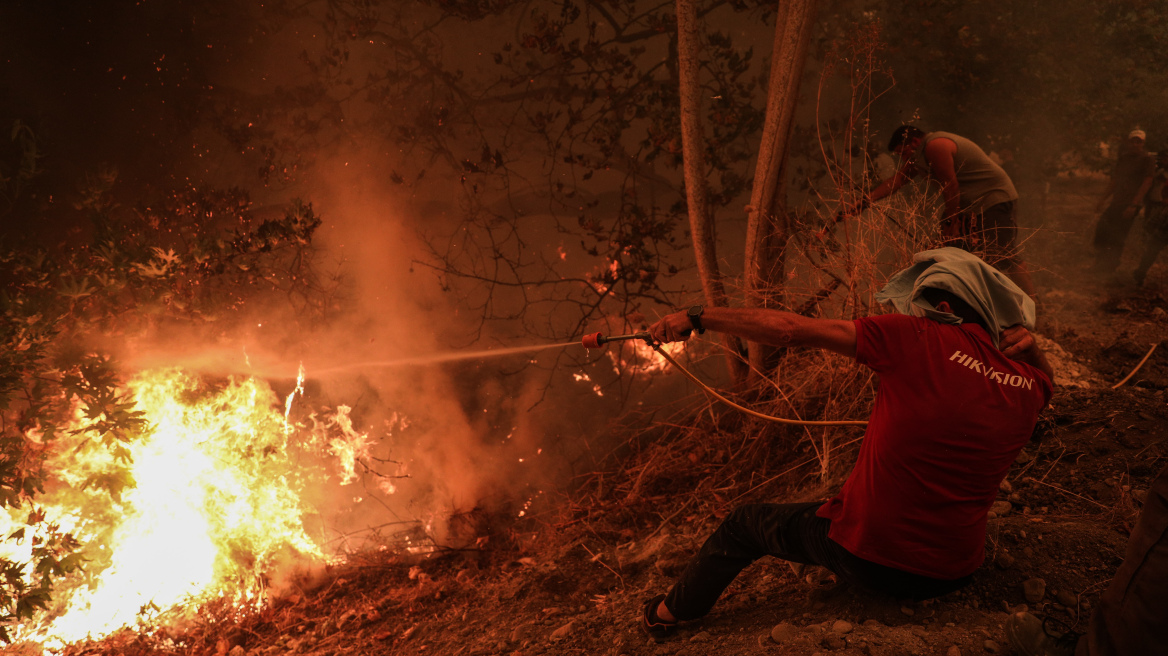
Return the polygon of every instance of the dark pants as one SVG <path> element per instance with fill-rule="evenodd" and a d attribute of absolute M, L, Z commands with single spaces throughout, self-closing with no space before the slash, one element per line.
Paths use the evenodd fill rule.
<path fill-rule="evenodd" d="M 680 620 L 696 619 L 708 613 L 724 590 L 743 569 L 759 558 L 769 555 L 793 562 L 825 566 L 844 581 L 887 593 L 899 598 L 924 599 L 943 595 L 969 583 L 969 576 L 954 580 L 941 580 L 906 572 L 858 558 L 828 537 L 831 521 L 814 515 L 822 502 L 797 504 L 755 504 L 736 508 L 707 540 L 697 555 L 688 565 L 665 599 L 666 608 Z"/>
<path fill-rule="evenodd" d="M 1134 277 L 1137 283 L 1142 285 L 1149 270 L 1161 252 L 1168 244 L 1168 206 L 1164 203 L 1148 203 L 1145 215 L 1145 234 L 1146 239 L 1141 260 L 1134 273 Z"/>
<path fill-rule="evenodd" d="M 1006 274 L 1027 294 L 1036 298 L 1036 294 L 1032 280 L 1022 258 L 1015 215 L 1015 201 L 993 204 L 978 213 L 964 213 L 952 219 L 956 224 L 942 224 L 943 239 L 942 245 L 956 247 L 974 254 Z"/>
<path fill-rule="evenodd" d="M 1076 654 L 1083 656 L 1168 656 L 1168 543 L 1168 467 L 1158 475 L 1147 494 L 1142 512 L 1130 536 L 1124 560 L 1107 590 L 1102 595 L 1100 604 L 1093 617 L 1086 637 L 1080 640 Z"/>
<path fill-rule="evenodd" d="M 954 235 L 946 240 L 946 244 L 957 247 L 977 255 L 992 266 L 1007 271 L 1016 268 L 1020 262 L 1020 249 L 1017 242 L 1017 227 L 1015 217 L 1015 201 L 1007 201 L 990 206 L 978 213 L 964 213 L 954 218 L 959 224 L 952 227 L 946 226 L 946 232 Z"/>
<path fill-rule="evenodd" d="M 1138 209 L 1126 214 L 1129 203 L 1117 203 L 1113 202 L 1102 214 L 1097 224 L 1094 239 L 1094 246 L 1096 250 L 1096 270 L 1102 273 L 1113 273 L 1119 265 L 1124 246 L 1137 214 Z"/>

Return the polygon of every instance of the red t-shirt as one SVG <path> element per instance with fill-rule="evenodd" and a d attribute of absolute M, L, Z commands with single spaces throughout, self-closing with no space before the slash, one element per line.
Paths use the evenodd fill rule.
<path fill-rule="evenodd" d="M 856 465 L 839 494 L 822 506 L 816 514 L 832 520 L 829 537 L 860 558 L 913 573 L 949 580 L 971 574 L 983 561 L 987 513 L 1012 462 L 1031 435 L 1039 414 L 1050 399 L 1052 388 L 1048 377 L 1036 368 L 1004 357 L 981 328 L 972 324 L 950 325 L 923 318 L 900 315 L 883 315 L 856 320 L 857 361 L 880 374 L 879 388 Z"/>

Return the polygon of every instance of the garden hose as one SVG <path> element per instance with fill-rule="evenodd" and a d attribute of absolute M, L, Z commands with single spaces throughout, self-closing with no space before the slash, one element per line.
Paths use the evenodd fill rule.
<path fill-rule="evenodd" d="M 660 344 L 654 341 L 648 332 L 640 332 L 629 335 L 611 336 L 605 336 L 600 333 L 585 335 L 582 340 L 582 344 L 587 348 L 598 348 L 606 343 L 639 339 L 644 341 L 648 344 L 670 364 L 699 386 L 709 395 L 727 405 L 746 414 L 771 422 L 790 425 L 813 426 L 867 426 L 868 422 L 863 420 L 846 420 L 830 421 L 800 420 L 777 417 L 758 412 L 734 402 L 703 382 L 678 362 L 662 348 Z"/>
<path fill-rule="evenodd" d="M 1150 349 L 1130 373 L 1121 380 L 1112 386 L 1111 389 L 1116 389 L 1123 385 L 1139 371 L 1159 345 L 1159 341 L 1152 345 Z"/>

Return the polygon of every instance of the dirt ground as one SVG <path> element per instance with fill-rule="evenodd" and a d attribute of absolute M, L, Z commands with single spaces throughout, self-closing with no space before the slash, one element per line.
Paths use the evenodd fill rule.
<path fill-rule="evenodd" d="M 1168 253 L 1151 272 L 1146 288 L 1093 279 L 1089 273 L 1091 212 L 1098 184 L 1064 180 L 1023 205 L 1024 222 L 1035 229 L 1026 247 L 1043 303 L 1041 329 L 1058 371 L 1056 391 L 1031 443 L 1019 457 L 1003 486 L 989 523 L 986 561 L 968 588 L 937 600 L 911 604 L 838 584 L 828 571 L 764 559 L 745 571 L 704 621 L 682 628 L 674 639 L 658 644 L 641 632 L 636 619 L 643 600 L 664 590 L 719 520 L 707 506 L 673 508 L 665 498 L 655 516 L 613 531 L 611 522 L 566 521 L 532 532 L 512 530 L 480 550 L 450 552 L 431 558 L 382 557 L 335 568 L 324 580 L 256 615 L 236 619 L 209 613 L 201 626 L 146 635 L 125 632 L 94 644 L 72 646 L 66 653 L 163 653 L 243 656 L 380 654 L 505 655 L 582 654 L 679 656 L 749 654 L 939 654 L 947 656 L 1010 652 L 1002 630 L 1009 612 L 1026 608 L 1054 616 L 1081 630 L 1120 561 L 1145 490 L 1168 456 L 1165 427 L 1168 416 L 1168 347 L 1158 350 L 1134 378 L 1118 390 L 1109 387 L 1128 373 L 1168 327 Z M 843 477 L 805 488 L 795 479 L 781 498 L 790 501 L 824 498 Z M 1130 272 L 1135 255 L 1129 254 L 1122 271 Z"/>

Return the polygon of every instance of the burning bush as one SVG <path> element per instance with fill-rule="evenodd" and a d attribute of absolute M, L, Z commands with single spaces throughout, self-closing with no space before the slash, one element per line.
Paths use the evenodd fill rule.
<path fill-rule="evenodd" d="M 244 397 L 229 404 L 175 373 L 124 381 L 104 344 L 112 337 L 131 337 L 166 324 L 230 320 L 266 292 L 281 292 L 310 317 L 328 295 L 313 275 L 311 239 L 320 222 L 309 205 L 294 203 L 281 217 L 257 221 L 243 192 L 179 191 L 157 209 L 119 210 L 108 194 L 117 176 L 110 170 L 91 179 L 77 208 L 92 219 L 91 236 L 51 251 L 13 247 L 0 249 L 1 311 L 0 334 L 0 502 L 8 552 L 0 557 L 0 639 L 11 640 L 10 627 L 44 610 L 66 614 L 67 599 L 53 600 L 62 579 L 91 597 L 90 604 L 103 605 L 94 575 L 105 567 L 120 572 L 144 558 L 190 559 L 161 543 L 142 542 L 140 550 L 113 555 L 111 547 L 130 522 L 143 522 L 139 537 L 154 535 L 197 549 L 195 538 L 185 539 L 189 525 L 167 527 L 153 505 L 163 497 L 145 491 L 176 476 L 174 468 L 218 472 L 222 464 L 211 448 L 222 438 L 237 441 L 216 447 L 233 452 L 233 461 L 248 464 L 254 476 L 278 480 L 283 487 L 257 487 L 243 477 L 200 483 L 204 501 L 188 501 L 194 511 L 221 504 L 213 514 L 223 530 L 247 514 L 265 516 L 280 526 L 249 538 L 229 537 L 237 554 L 234 565 L 204 552 L 204 577 L 244 576 L 231 568 L 249 558 L 260 572 L 264 561 L 286 546 L 316 558 L 321 554 L 299 527 L 300 510 L 288 510 L 284 490 L 307 484 L 277 464 L 288 453 L 287 434 L 278 417 L 232 426 L 229 408 L 271 413 L 272 391 L 256 381 L 228 381 L 220 392 Z M 193 408 L 222 424 L 203 437 L 187 424 Z M 193 403 L 163 410 L 159 390 Z M 188 594 L 187 581 L 176 581 L 176 595 Z M 158 450 L 163 443 L 189 451 Z"/>

